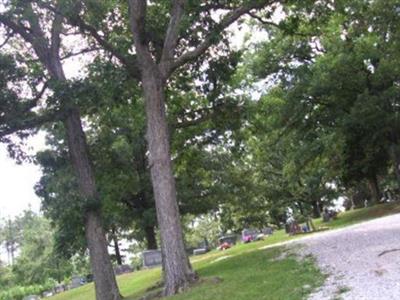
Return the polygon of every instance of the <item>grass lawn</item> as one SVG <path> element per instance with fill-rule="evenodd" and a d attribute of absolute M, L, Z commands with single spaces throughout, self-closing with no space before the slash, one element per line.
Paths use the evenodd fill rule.
<path fill-rule="evenodd" d="M 328 223 L 322 223 L 321 219 L 316 220 L 315 223 L 316 226 L 326 226 L 330 228 L 338 228 L 358 223 L 364 221 L 366 221 L 393 214 L 400 213 L 400 203 L 396 202 L 392 203 L 381 204 L 361 209 L 358 209 L 346 212 L 340 214 L 337 220 L 333 220 L 332 222 Z"/>
<path fill-rule="evenodd" d="M 276 232 L 271 236 L 262 241 L 246 244 L 240 244 L 226 251 L 213 251 L 201 256 L 192 257 L 191 261 L 201 277 L 201 282 L 186 293 L 168 298 L 176 300 L 211 300 L 215 299 L 222 300 L 228 299 L 233 300 L 262 299 L 280 300 L 303 299 L 310 293 L 312 289 L 322 284 L 324 277 L 316 268 L 311 258 L 303 261 L 298 261 L 290 256 L 283 259 L 276 259 L 282 250 L 281 248 L 258 250 L 262 247 L 297 238 L 304 235 L 289 236 L 282 230 Z M 343 213 L 339 215 L 338 219 L 326 224 L 319 219 L 314 221 L 316 226 L 325 226 L 333 229 L 400 212 L 400 203 L 389 203 Z M 128 300 L 135 300 L 144 295 L 145 291 L 156 283 L 161 277 L 160 268 L 145 270 L 123 275 L 118 277 L 118 282 L 122 295 Z M 94 300 L 93 283 L 55 296 L 47 299 L 54 300 Z M 222 280 L 215 280 L 216 276 Z"/>

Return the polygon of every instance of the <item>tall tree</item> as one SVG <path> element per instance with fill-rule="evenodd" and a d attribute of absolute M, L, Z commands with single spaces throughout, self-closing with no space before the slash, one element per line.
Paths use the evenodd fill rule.
<path fill-rule="evenodd" d="M 320 2 L 311 8 L 292 7 L 286 6 L 286 11 L 293 21 L 282 28 L 286 31 L 271 31 L 270 40 L 257 48 L 259 55 L 254 55 L 254 71 L 263 78 L 273 79 L 283 90 L 282 98 L 286 103 L 286 111 L 282 127 L 284 132 L 297 132 L 302 134 L 301 142 L 311 142 L 316 145 L 330 137 L 330 161 L 327 167 L 337 175 L 334 182 L 349 189 L 366 180 L 370 189 L 371 199 L 375 202 L 380 201 L 379 179 L 388 174 L 391 159 L 393 165 L 392 169 L 398 175 L 396 153 L 398 146 L 396 135 L 399 126 L 398 109 L 399 88 L 397 84 L 398 80 L 398 38 L 398 9 L 395 1 L 389 1 L 384 5 L 379 1 L 354 0 L 350 1 Z M 264 26 L 272 26 L 264 21 Z"/>
<path fill-rule="evenodd" d="M 58 94 L 60 103 L 59 108 L 64 114 L 63 121 L 66 131 L 66 135 L 71 162 L 76 175 L 82 201 L 85 201 L 85 232 L 91 259 L 91 263 L 94 275 L 97 299 L 120 299 L 120 295 L 107 249 L 107 243 L 102 225 L 100 210 L 101 202 L 98 196 L 93 171 L 88 152 L 86 140 L 81 121 L 79 108 L 71 98 Z M 0 15 L 0 22 L 7 31 L 19 36 L 27 48 L 31 48 L 47 73 L 54 85 L 67 87 L 68 83 L 62 63 L 62 35 L 65 29 L 62 16 L 48 11 L 44 11 L 31 2 L 20 1 L 22 2 L 7 1 Z M 16 127 L 12 130 L 31 128 L 34 122 L 29 122 Z"/>
<path fill-rule="evenodd" d="M 0 245 L 3 245 L 7 253 L 9 265 L 13 265 L 15 258 L 16 253 L 19 248 L 21 240 L 21 225 L 18 219 L 13 220 L 9 219 L 5 221 L 0 226 Z"/>
<path fill-rule="evenodd" d="M 279 1 L 238 1 L 225 3 L 182 1 L 184 0 L 164 1 L 151 4 L 144 0 L 130 0 L 128 14 L 129 26 L 119 25 L 122 23 L 114 22 L 114 26 L 125 33 L 127 26 L 131 30 L 136 51 L 134 57 L 121 52 L 121 45 L 129 49 L 125 39 L 118 39 L 122 44 L 114 46 L 112 42 L 117 39 L 108 39 L 112 34 L 100 35 L 98 25 L 90 24 L 90 20 L 82 18 L 82 9 L 88 14 L 93 14 L 97 11 L 101 11 L 104 18 L 121 16 L 120 12 L 127 12 L 123 4 L 109 15 L 107 6 L 93 5 L 84 7 L 80 6 L 78 13 L 69 11 L 69 19 L 73 25 L 79 26 L 81 30 L 91 35 L 97 42 L 114 55 L 124 64 L 134 77 L 141 81 L 145 100 L 147 123 L 147 139 L 150 157 L 151 175 L 161 237 L 161 244 L 164 257 L 165 295 L 172 295 L 188 287 L 189 283 L 196 278 L 185 253 L 178 208 L 175 181 L 172 170 L 170 143 L 166 112 L 167 88 L 168 84 L 173 84 L 172 76 L 174 72 L 183 66 L 200 58 L 214 45 L 218 44 L 222 39 L 226 29 L 244 15 L 266 7 L 271 14 Z M 110 25 L 105 32 L 109 33 Z M 124 14 L 119 20 L 124 20 Z M 221 15 L 222 10 L 227 13 Z"/>
<path fill-rule="evenodd" d="M 198 27 L 198 19 L 193 20 L 191 14 L 201 13 L 202 8 L 199 4 L 193 6 L 187 1 L 176 0 L 171 2 L 169 20 L 165 32 L 160 41 L 161 45 L 160 49 L 152 49 L 152 41 L 147 37 L 161 33 L 152 31 L 148 25 L 153 21 L 148 13 L 147 2 L 142 0 L 130 0 L 129 5 L 129 19 L 140 70 L 144 96 L 146 102 L 147 134 L 150 156 L 151 172 L 161 238 L 162 248 L 164 256 L 165 288 L 164 295 L 171 295 L 186 287 L 195 277 L 185 252 L 177 203 L 175 183 L 172 170 L 169 136 L 165 107 L 167 83 L 174 71 L 191 61 L 196 60 L 221 38 L 221 33 L 243 15 L 252 10 L 266 6 L 271 1 L 259 1 L 228 7 L 229 11 L 217 25 L 208 18 L 210 28 L 208 32 L 202 32 L 204 40 L 195 45 L 193 50 L 182 48 L 182 41 L 189 30 L 193 30 L 193 26 Z M 212 14 L 210 7 L 205 13 Z M 184 23 L 188 28 L 182 28 Z"/>
<path fill-rule="evenodd" d="M 48 220 L 41 216 L 29 210 L 27 210 L 15 220 L 21 225 L 21 247 L 17 258 L 12 270 L 16 281 L 21 285 L 43 284 L 47 282 L 51 279 L 61 282 L 66 277 L 71 275 L 72 267 L 68 261 L 59 257 L 54 251 L 54 231 L 52 226 Z"/>

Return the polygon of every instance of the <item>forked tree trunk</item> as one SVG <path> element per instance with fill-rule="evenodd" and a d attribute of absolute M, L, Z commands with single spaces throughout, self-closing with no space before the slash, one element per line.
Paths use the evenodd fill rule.
<path fill-rule="evenodd" d="M 72 164 L 76 174 L 80 192 L 81 195 L 88 206 L 88 209 L 85 215 L 85 233 L 89 251 L 92 270 L 94 277 L 96 297 L 97 300 L 119 300 L 121 299 L 107 247 L 107 242 L 101 220 L 101 216 L 99 208 L 99 202 L 92 167 L 89 160 L 86 139 L 81 123 L 80 114 L 77 107 L 69 109 L 65 124 L 67 135 L 68 145 Z"/>
<path fill-rule="evenodd" d="M 163 263 L 165 284 L 164 291 L 164 295 L 173 295 L 187 288 L 196 276 L 192 269 L 186 253 L 183 241 L 183 236 L 178 207 L 175 180 L 173 175 L 168 130 L 165 107 L 165 84 L 155 70 L 152 70 L 144 70 L 142 74 L 142 80 L 146 104 L 147 126 L 147 139 L 150 156 L 149 160 L 158 222 L 161 236 L 161 246 L 163 253 L 164 259 Z"/>

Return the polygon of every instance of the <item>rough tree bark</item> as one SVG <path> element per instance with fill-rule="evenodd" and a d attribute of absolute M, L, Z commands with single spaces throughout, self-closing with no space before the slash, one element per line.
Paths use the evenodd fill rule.
<path fill-rule="evenodd" d="M 145 234 L 147 245 L 147 249 L 150 250 L 154 250 L 158 248 L 157 245 L 156 235 L 154 226 L 146 226 L 145 229 Z"/>
<path fill-rule="evenodd" d="M 371 177 L 367 179 L 368 185 L 369 190 L 371 195 L 371 200 L 372 204 L 376 204 L 379 203 L 381 196 L 380 190 L 378 182 L 376 175 L 375 176 L 371 176 Z"/>
<path fill-rule="evenodd" d="M 110 258 L 107 249 L 107 243 L 101 220 L 100 205 L 100 200 L 98 196 L 91 163 L 89 158 L 87 142 L 82 126 L 79 108 L 73 104 L 67 103 L 63 103 L 65 111 L 64 125 L 66 129 L 68 146 L 71 162 L 76 175 L 80 194 L 85 202 L 87 201 L 87 210 L 85 213 L 85 233 L 90 255 L 90 259 L 93 273 L 97 300 L 119 300 L 121 299 Z M 66 78 L 61 61 L 60 57 L 62 22 L 63 18 L 57 14 L 54 18 L 50 33 L 50 38 L 48 38 L 41 27 L 39 18 L 35 13 L 31 4 L 27 3 L 22 6 L 30 16 L 29 21 L 30 29 L 5 15 L 0 15 L 0 22 L 5 26 L 17 33 L 24 39 L 26 43 L 31 44 L 40 61 L 50 74 L 51 78 L 61 83 L 66 82 Z"/>
<path fill-rule="evenodd" d="M 165 295 L 169 295 L 174 294 L 186 288 L 195 278 L 195 274 L 192 269 L 188 260 L 183 241 L 183 236 L 177 202 L 177 197 L 174 177 L 172 171 L 172 165 L 170 151 L 168 127 L 165 111 L 165 89 L 163 81 L 154 70 L 149 70 L 143 70 L 143 88 L 146 101 L 147 129 L 147 137 L 150 156 L 151 175 L 153 184 L 154 196 L 156 200 L 156 207 L 157 215 L 161 236 L 161 246 L 164 252 L 165 258 L 164 265 Z"/>
<path fill-rule="evenodd" d="M 147 151 L 147 145 L 142 145 L 136 160 L 135 161 L 136 166 L 138 171 L 141 176 L 139 176 L 139 180 L 141 188 L 140 197 L 140 202 L 137 206 L 141 206 L 142 211 L 144 212 L 147 210 L 154 208 L 153 195 L 148 188 L 147 176 L 147 172 L 148 162 L 146 153 Z M 144 220 L 143 229 L 144 230 L 147 247 L 147 250 L 155 250 L 158 248 L 155 229 L 157 225 L 156 220 L 150 220 Z M 145 219 L 144 214 L 141 218 Z"/>
<path fill-rule="evenodd" d="M 312 204 L 313 213 L 313 217 L 316 218 L 320 218 L 321 216 L 321 212 L 320 203 L 318 199 L 314 199 L 316 200 L 313 200 L 311 204 Z"/>
<path fill-rule="evenodd" d="M 75 106 L 67 108 L 68 112 L 64 124 L 66 128 L 68 146 L 71 162 L 77 178 L 80 194 L 87 203 L 88 207 L 85 213 L 85 234 L 90 256 L 91 267 L 93 271 L 96 295 L 96 300 L 120 300 L 121 298 L 114 274 L 113 268 L 107 247 L 107 242 L 101 219 L 100 205 L 100 200 L 97 191 L 92 166 L 89 157 L 89 153 L 85 135 L 82 126 L 79 108 Z M 65 79 L 59 77 L 60 82 Z"/>
<path fill-rule="evenodd" d="M 115 257 L 117 262 L 117 265 L 122 265 L 122 258 L 120 249 L 119 244 L 118 237 L 115 228 L 113 228 L 111 233 L 112 235 L 112 240 L 115 253 Z"/>
<path fill-rule="evenodd" d="M 392 145 L 391 148 L 391 155 L 393 163 L 393 165 L 397 181 L 398 186 L 400 189 L 400 156 L 397 150 L 396 151 L 397 145 Z"/>
<path fill-rule="evenodd" d="M 399 135 L 397 131 L 393 130 L 392 130 L 390 135 L 391 141 L 390 151 L 390 155 L 392 159 L 394 169 L 397 181 L 398 186 L 400 189 L 400 163 L 399 144 Z"/>

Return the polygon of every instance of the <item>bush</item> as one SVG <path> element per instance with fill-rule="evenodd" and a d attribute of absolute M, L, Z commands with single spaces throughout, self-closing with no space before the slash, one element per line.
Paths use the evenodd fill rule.
<path fill-rule="evenodd" d="M 3 291 L 0 292 L 0 300 L 22 300 L 25 296 L 32 295 L 41 295 L 44 291 L 52 289 L 55 285 L 55 281 L 49 281 L 42 285 L 20 286 L 16 286 L 7 290 Z"/>

